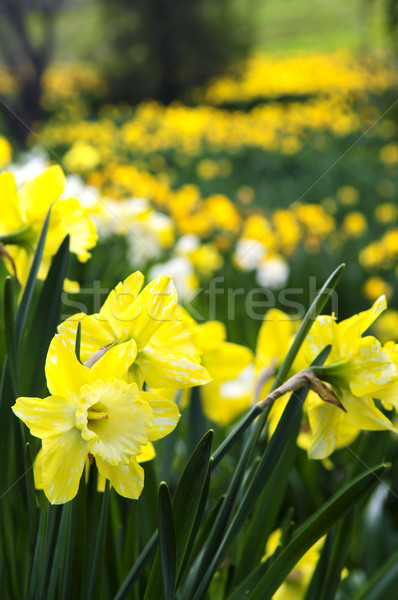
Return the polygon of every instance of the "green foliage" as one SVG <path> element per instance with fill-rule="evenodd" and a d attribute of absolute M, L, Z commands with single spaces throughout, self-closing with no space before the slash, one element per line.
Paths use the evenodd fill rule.
<path fill-rule="evenodd" d="M 64 599 L 72 597 L 156 600 L 179 598 L 229 600 L 270 598 L 309 549 L 324 535 L 329 533 L 307 594 L 307 600 L 314 598 L 331 599 L 340 587 L 341 574 L 348 561 L 354 561 L 362 568 L 361 550 L 356 549 L 352 556 L 350 542 L 355 536 L 356 521 L 352 519 L 354 509 L 361 524 L 369 512 L 365 503 L 370 491 L 380 484 L 386 466 L 362 467 L 359 473 L 348 474 L 349 459 L 341 457 L 344 473 L 341 482 L 329 481 L 321 493 L 321 499 L 288 509 L 293 474 L 300 456 L 296 441 L 301 419 L 301 409 L 308 390 L 304 388 L 293 394 L 273 435 L 268 442 L 264 434 L 269 410 L 257 406 L 249 411 L 213 451 L 213 430 L 204 434 L 184 466 L 186 451 L 193 443 L 189 439 L 173 445 L 178 460 L 168 462 L 167 482 L 160 483 L 156 501 L 162 450 L 169 451 L 164 443 L 155 462 L 147 464 L 145 490 L 138 502 L 121 498 L 107 485 L 104 493 L 97 492 L 97 471 L 90 467 L 88 479 L 82 479 L 77 497 L 63 506 L 51 506 L 40 491 L 34 491 L 33 466 L 37 444 L 34 438 L 30 439 L 10 409 L 20 389 L 26 394 L 42 392 L 43 382 L 36 374 L 44 371 L 45 349 L 56 329 L 68 254 L 68 240 L 61 244 L 45 282 L 37 289 L 36 275 L 45 240 L 45 225 L 27 286 L 18 306 L 13 281 L 9 278 L 4 279 L 4 326 L 8 354 L 2 370 L 0 416 L 2 459 L 0 467 L 2 490 L 0 498 L 0 585 L 6 597 Z M 276 386 L 284 381 L 314 319 L 322 310 L 340 277 L 343 266 L 333 272 L 308 310 L 279 374 Z M 370 600 L 391 591 L 398 578 L 395 556 L 382 564 L 368 566 L 373 572 L 368 582 L 355 587 L 356 600 Z M 283 530 L 281 545 L 262 563 L 269 535 L 281 525 Z M 303 483 L 306 487 L 313 474 L 305 468 L 302 472 Z M 329 351 L 326 347 L 315 363 L 322 364 Z M 188 435 L 198 435 L 192 424 L 185 429 Z M 34 352 L 27 352 L 36 342 L 42 346 Z M 380 506 L 372 497 L 372 510 Z M 79 334 L 75 348 L 79 354 Z M 27 532 L 21 540 L 20 531 Z M 361 451 L 366 456 L 366 444 Z"/>
<path fill-rule="evenodd" d="M 196 85 L 221 72 L 235 59 L 244 57 L 253 44 L 252 1 L 248 0 L 241 2 L 222 0 L 216 3 L 206 0 L 195 0 L 187 3 L 182 0 L 175 1 L 171 7 L 163 0 L 120 0 L 114 1 L 102 0 L 104 8 L 105 38 L 108 42 L 108 54 L 113 60 L 108 61 L 109 95 L 111 101 L 128 101 L 136 102 L 148 97 L 152 97 L 167 103 L 179 97 L 192 85 Z"/>

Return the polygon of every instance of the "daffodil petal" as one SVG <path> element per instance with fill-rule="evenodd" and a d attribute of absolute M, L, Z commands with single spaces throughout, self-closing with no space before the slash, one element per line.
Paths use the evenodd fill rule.
<path fill-rule="evenodd" d="M 267 312 L 260 328 L 257 340 L 256 352 L 256 356 L 264 368 L 276 365 L 280 365 L 284 359 L 289 349 L 291 343 L 291 339 L 295 328 L 295 324 L 287 314 L 277 309 L 272 309 Z"/>
<path fill-rule="evenodd" d="M 146 446 L 142 448 L 142 450 L 141 454 L 137 455 L 136 458 L 138 463 L 146 462 L 154 459 L 156 455 L 156 452 L 154 446 L 150 441 Z"/>
<path fill-rule="evenodd" d="M 387 308 L 387 304 L 385 296 L 380 296 L 374 303 L 371 308 L 347 319 L 338 324 L 341 337 L 347 337 L 347 339 L 352 339 L 361 335 L 368 329 L 383 311 Z"/>
<path fill-rule="evenodd" d="M 23 224 L 22 218 L 18 206 L 18 200 L 17 189 L 15 179 L 12 173 L 7 172 L 0 174 L 0 195 L 2 202 L 0 224 L 0 234 L 2 235 L 13 232 L 19 229 Z"/>
<path fill-rule="evenodd" d="M 140 352 L 137 357 L 137 363 L 144 374 L 144 378 L 149 387 L 155 388 L 162 387 L 184 388 L 207 383 L 212 379 L 205 368 L 199 364 L 192 362 L 185 354 L 156 348 L 148 344 L 144 351 Z"/>
<path fill-rule="evenodd" d="M 141 397 L 148 402 L 152 410 L 153 418 L 153 427 L 148 438 L 152 441 L 162 438 L 174 430 L 181 416 L 179 412 L 178 407 L 173 401 L 163 398 L 152 392 L 140 392 Z"/>
<path fill-rule="evenodd" d="M 114 332 L 105 318 L 100 314 L 88 315 L 82 312 L 74 315 L 59 325 L 58 328 L 59 333 L 68 338 L 71 345 L 75 346 L 76 334 L 79 321 L 81 325 L 80 359 L 84 364 L 93 354 L 101 348 L 116 341 Z"/>
<path fill-rule="evenodd" d="M 20 418 L 29 428 L 32 435 L 43 439 L 56 437 L 71 429 L 74 425 L 76 409 L 74 405 L 62 396 L 53 395 L 44 399 L 27 397 L 19 397 L 12 408 L 14 414 Z"/>
<path fill-rule="evenodd" d="M 349 392 L 345 392 L 341 399 L 344 406 L 347 412 L 347 420 L 360 430 L 383 430 L 387 429 L 392 431 L 396 431 L 396 429 L 391 422 L 375 405 L 372 399 L 364 397 L 358 398 Z"/>
<path fill-rule="evenodd" d="M 165 276 L 160 276 L 147 285 L 134 302 L 123 314 L 119 315 L 119 327 L 122 329 L 124 337 L 134 337 L 137 343 L 139 349 L 144 348 L 149 341 L 151 337 L 161 326 L 165 322 L 170 321 L 177 304 L 177 294 L 175 286 L 169 277 Z M 116 327 L 114 320 L 110 320 L 112 327 Z"/>
<path fill-rule="evenodd" d="M 81 396 L 86 400 L 86 406 L 92 410 L 98 402 L 101 412 L 108 414 L 107 418 L 89 421 L 87 426 L 90 432 L 94 432 L 96 436 L 88 442 L 89 451 L 96 457 L 102 458 L 110 464 L 127 463 L 130 456 L 140 454 L 142 446 L 147 444 L 153 421 L 151 406 L 139 397 L 137 387 L 122 381 L 113 379 L 104 382 L 99 380 L 94 384 L 85 386 L 81 391 Z"/>
<path fill-rule="evenodd" d="M 105 353 L 90 369 L 90 375 L 91 381 L 95 381 L 97 378 L 100 379 L 105 380 L 111 377 L 119 379 L 127 375 L 128 370 L 136 358 L 137 352 L 137 347 L 135 342 L 132 338 L 130 341 L 119 344 L 109 349 Z"/>
<path fill-rule="evenodd" d="M 47 497 L 52 504 L 62 504 L 73 499 L 77 493 L 84 466 L 88 451 L 87 444 L 82 438 L 78 429 L 74 428 L 57 438 L 43 439 L 42 479 L 42 483 L 44 491 Z"/>
<path fill-rule="evenodd" d="M 342 417 L 342 410 L 335 406 L 320 401 L 315 406 L 307 406 L 308 416 L 312 434 L 312 439 L 308 449 L 309 458 L 314 459 L 322 459 L 327 457 L 332 454 L 336 447 L 338 439 L 338 430 L 339 422 Z"/>
<path fill-rule="evenodd" d="M 354 395 L 361 396 L 375 394 L 384 386 L 398 380 L 398 370 L 387 354 L 382 348 L 379 341 L 371 335 L 360 339 L 359 348 L 355 356 L 344 369 L 350 388 Z"/>
<path fill-rule="evenodd" d="M 43 450 L 44 449 L 40 448 L 33 465 L 34 478 L 35 486 L 36 489 L 43 489 L 42 477 L 43 457 Z"/>
<path fill-rule="evenodd" d="M 221 383 L 235 378 L 253 359 L 253 354 L 248 348 L 237 344 L 227 342 L 223 342 L 205 354 L 202 361 L 204 366 L 208 371 L 213 381 Z"/>
<path fill-rule="evenodd" d="M 118 319 L 121 314 L 128 310 L 137 298 L 143 285 L 144 277 L 141 272 L 137 271 L 129 276 L 127 279 L 120 283 L 111 291 L 102 307 L 100 311 L 101 316 L 110 321 L 113 319 Z"/>
<path fill-rule="evenodd" d="M 128 464 L 111 465 L 99 457 L 96 457 L 96 463 L 99 471 L 102 476 L 108 479 L 119 495 L 131 499 L 138 499 L 143 488 L 144 482 L 144 470 L 138 463 L 135 457 L 132 456 Z"/>
<path fill-rule="evenodd" d="M 78 259 L 82 262 L 87 261 L 91 255 L 88 251 L 96 245 L 98 237 L 95 225 L 81 206 L 79 201 L 73 197 L 66 199 L 61 199 L 56 202 L 52 210 L 50 223 L 52 229 L 54 221 L 59 220 L 60 226 L 57 236 L 55 230 L 51 231 L 51 235 L 59 239 L 59 233 L 61 233 L 61 239 L 68 234 L 70 235 L 70 251 L 78 256 Z"/>
<path fill-rule="evenodd" d="M 54 203 L 62 194 L 65 184 L 65 177 L 60 167 L 56 165 L 50 167 L 32 180 L 24 184 L 19 191 L 19 200 L 21 209 L 26 218 L 30 222 L 43 222 L 50 205 Z"/>
<path fill-rule="evenodd" d="M 76 397 L 76 401 L 81 388 L 88 380 L 87 369 L 78 361 L 76 356 L 74 346 L 68 338 L 62 335 L 57 334 L 51 341 L 46 360 L 45 370 L 48 389 L 54 395 L 60 395 L 66 398 Z"/>

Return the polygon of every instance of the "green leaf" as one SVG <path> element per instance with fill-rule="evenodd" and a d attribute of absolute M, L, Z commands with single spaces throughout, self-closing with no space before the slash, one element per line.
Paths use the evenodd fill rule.
<path fill-rule="evenodd" d="M 44 366 L 49 344 L 56 331 L 61 303 L 61 298 L 69 253 L 69 237 L 67 235 L 54 257 L 46 279 L 42 288 L 33 318 L 24 341 L 20 370 L 21 376 L 21 393 L 33 396 L 42 394 L 45 387 L 45 379 Z"/>
<path fill-rule="evenodd" d="M 133 586 L 142 572 L 147 563 L 151 561 L 155 555 L 158 541 L 158 531 L 156 531 L 148 542 L 143 551 L 142 551 L 129 572 L 114 598 L 114 600 L 126 600 L 128 599 Z"/>
<path fill-rule="evenodd" d="M 51 207 L 50 207 L 46 216 L 41 233 L 27 281 L 17 312 L 16 319 L 16 341 L 17 349 L 19 349 L 21 342 L 26 321 L 39 269 L 43 254 L 48 228 L 51 211 Z"/>
<path fill-rule="evenodd" d="M 213 455 L 213 460 L 212 467 L 215 468 L 221 460 L 228 452 L 231 448 L 243 434 L 251 424 L 263 411 L 261 407 L 255 404 L 246 414 L 225 439 L 216 450 Z"/>
<path fill-rule="evenodd" d="M 259 498 L 253 515 L 246 527 L 245 541 L 237 562 L 234 580 L 236 583 L 243 579 L 251 569 L 258 565 L 263 555 L 267 540 L 270 534 L 276 527 L 275 522 L 280 511 L 288 480 L 296 455 L 297 445 L 296 436 L 292 435 L 289 438 L 273 471 L 266 484 L 264 489 Z"/>
<path fill-rule="evenodd" d="M 327 570 L 322 580 L 322 589 L 316 600 L 334 600 L 336 596 L 337 591 L 341 578 L 341 574 L 345 565 L 353 537 L 355 520 L 354 515 L 348 514 L 340 521 L 331 550 L 330 556 L 327 562 Z"/>
<path fill-rule="evenodd" d="M 272 390 L 277 388 L 285 381 L 301 346 L 305 339 L 313 323 L 324 307 L 338 283 L 346 264 L 343 263 L 331 274 L 318 293 L 304 317 L 299 329 L 291 346 L 287 355 L 278 372 L 273 385 Z"/>
<path fill-rule="evenodd" d="M 251 600 L 270 600 L 280 586 L 303 555 L 336 523 L 354 507 L 379 481 L 385 469 L 384 464 L 374 469 L 369 470 L 349 482 L 312 516 L 299 527 L 289 544 L 283 550 L 267 571 L 257 580 L 255 573 L 241 585 L 242 590 L 251 590 L 242 597 Z"/>
<path fill-rule="evenodd" d="M 214 432 L 210 430 L 204 436 L 193 453 L 185 468 L 178 485 L 172 501 L 173 514 L 178 515 L 178 519 L 175 524 L 176 552 L 177 578 L 186 554 L 200 503 L 201 496 L 205 485 L 210 461 L 211 446 Z M 159 575 L 159 554 L 156 554 L 145 595 L 145 600 L 154 600 L 161 597 L 162 591 L 161 579 Z"/>
<path fill-rule="evenodd" d="M 81 322 L 79 319 L 76 332 L 75 347 L 75 353 L 78 361 L 81 362 L 80 358 L 81 340 Z"/>
<path fill-rule="evenodd" d="M 16 399 L 18 396 L 18 374 L 17 376 L 18 355 L 15 336 L 14 315 L 14 296 L 13 281 L 11 277 L 7 277 L 5 282 L 4 293 L 4 322 L 6 346 L 8 359 L 8 365 L 14 394 Z"/>
<path fill-rule="evenodd" d="M 91 571 L 89 581 L 87 596 L 86 596 L 88 600 L 98 597 L 98 591 L 100 584 L 102 569 L 102 560 L 105 546 L 106 530 L 106 526 L 108 513 L 109 497 L 109 480 L 106 480 L 105 490 L 103 495 L 101 512 L 98 527 L 93 558 L 91 564 Z"/>
<path fill-rule="evenodd" d="M 34 477 L 34 464 L 31 447 L 29 443 L 26 444 L 25 459 L 25 487 L 28 511 L 31 546 L 34 547 L 35 538 L 37 534 L 38 518 L 38 514 L 36 500 Z"/>
<path fill-rule="evenodd" d="M 68 527 L 70 519 L 71 508 L 71 504 L 70 502 L 62 506 L 62 512 L 56 542 L 54 548 L 54 556 L 51 568 L 50 578 L 46 595 L 47 600 L 50 600 L 56 597 L 56 593 L 57 585 L 61 577 L 65 561 L 67 542 Z"/>
<path fill-rule="evenodd" d="M 281 456 L 284 448 L 290 436 L 297 437 L 301 420 L 302 404 L 308 392 L 308 388 L 304 388 L 297 393 L 293 393 L 286 407 L 256 471 L 253 479 L 240 503 L 236 513 L 226 533 L 215 525 L 213 532 L 201 557 L 201 564 L 187 586 L 186 595 L 194 600 L 198 600 L 204 596 L 214 574 L 227 552 L 229 547 L 243 526 L 246 520 L 250 515 L 254 506 L 274 468 Z M 220 513 L 228 501 L 228 495 L 233 494 L 234 490 L 230 488 Z M 245 448 L 241 456 L 250 456 L 250 452 Z M 229 502 L 228 516 L 230 515 L 233 507 Z M 234 474 L 234 479 L 239 469 L 239 465 Z M 243 475 L 238 475 L 241 483 Z M 252 441 L 249 437 L 248 444 Z"/>
<path fill-rule="evenodd" d="M 159 525 L 158 529 L 159 535 L 159 551 L 164 593 L 165 600 L 174 600 L 174 596 L 176 579 L 176 544 L 174 522 L 170 496 L 168 487 L 166 483 L 162 482 L 159 488 L 159 502 L 158 506 L 159 520 Z"/>
<path fill-rule="evenodd" d="M 359 591 L 355 596 L 353 600 L 380 600 L 382 597 L 387 599 L 396 597 L 398 582 L 398 550 L 396 550 L 390 557 L 383 566 L 379 568 Z"/>

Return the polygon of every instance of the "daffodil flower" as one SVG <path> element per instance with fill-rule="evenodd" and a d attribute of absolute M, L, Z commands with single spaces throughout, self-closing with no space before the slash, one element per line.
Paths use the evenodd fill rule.
<path fill-rule="evenodd" d="M 59 329 L 72 343 L 76 336 L 77 324 L 81 321 L 81 357 L 83 362 L 100 349 L 120 344 L 133 339 L 137 347 L 137 356 L 129 371 L 129 377 L 141 387 L 144 381 L 152 388 L 170 387 L 179 389 L 210 382 L 210 375 L 200 363 L 200 353 L 193 343 L 189 325 L 177 306 L 177 293 L 173 283 L 169 277 L 161 276 L 155 279 L 141 291 L 144 278 L 140 271 L 131 275 L 123 282 L 119 283 L 109 295 L 98 314 L 90 315 L 78 313 L 60 325 Z"/>
<path fill-rule="evenodd" d="M 139 391 L 136 383 L 127 383 L 123 378 L 137 355 L 137 346 L 133 339 L 109 349 L 90 369 L 77 360 L 73 346 L 65 336 L 56 335 L 51 342 L 46 361 L 46 373 L 47 383 L 51 396 L 44 399 L 23 397 L 18 398 L 13 408 L 14 413 L 28 426 L 32 435 L 42 439 L 40 484 L 51 503 L 60 504 L 69 501 L 76 495 L 87 458 L 95 461 L 100 475 L 109 480 L 118 493 L 128 498 L 137 499 L 143 487 L 144 473 L 137 460 L 150 442 L 163 437 L 173 430 L 179 420 L 179 411 L 174 403 L 150 393 Z"/>
<path fill-rule="evenodd" d="M 398 380 L 398 369 L 376 338 L 372 336 L 361 337 L 373 322 L 386 307 L 386 298 L 380 297 L 370 309 L 337 324 L 332 316 L 321 316 L 316 319 L 302 347 L 297 364 L 309 365 L 326 346 L 331 345 L 331 351 L 323 366 L 314 368 L 314 374 L 329 385 L 344 406 L 345 412 L 333 405 L 324 402 L 312 393 L 308 396 L 307 410 L 312 437 L 309 449 L 309 457 L 318 459 L 327 457 L 345 440 L 351 441 L 360 430 L 388 430 L 395 431 L 393 424 L 376 406 L 373 400 L 385 397 L 390 385 Z"/>
<path fill-rule="evenodd" d="M 51 263 L 51 257 L 55 254 L 66 235 L 70 234 L 70 250 L 84 263 L 90 256 L 89 249 L 95 246 L 97 239 L 96 228 L 76 198 L 60 198 L 65 186 L 65 176 L 59 166 L 52 166 L 30 182 L 25 183 L 18 191 L 13 173 L 7 172 L 0 174 L 0 195 L 2 208 L 0 218 L 0 241 L 5 245 L 10 260 L 6 260 L 7 265 L 17 276 L 23 286 L 26 282 L 33 257 L 47 213 L 52 204 L 52 208 L 43 256 L 39 271 L 39 278 L 44 279 Z"/>
<path fill-rule="evenodd" d="M 201 362 L 210 374 L 212 381 L 201 388 L 201 394 L 203 410 L 208 418 L 220 425 L 227 425 L 250 405 L 252 401 L 251 387 L 246 385 L 248 376 L 250 377 L 253 355 L 249 348 L 226 341 L 226 335 L 225 326 L 219 321 L 210 321 L 201 325 L 196 324 L 194 338 L 195 344 L 202 352 Z M 241 377 L 244 389 L 242 393 L 242 386 L 235 379 Z M 227 386 L 231 382 L 231 387 Z"/>

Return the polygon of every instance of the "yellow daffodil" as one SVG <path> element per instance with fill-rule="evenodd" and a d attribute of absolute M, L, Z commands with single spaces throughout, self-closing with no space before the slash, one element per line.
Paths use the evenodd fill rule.
<path fill-rule="evenodd" d="M 88 250 L 96 245 L 97 237 L 96 228 L 76 198 L 60 198 L 65 185 L 65 178 L 60 166 L 54 166 L 47 169 L 32 181 L 26 183 L 18 191 L 13 174 L 8 172 L 0 174 L 0 195 L 2 208 L 0 218 L 0 240 L 6 244 L 6 250 L 10 258 L 7 262 L 7 266 L 11 269 L 12 260 L 16 274 L 22 285 L 26 282 L 33 257 L 48 210 L 52 204 L 50 221 L 42 260 L 39 272 L 39 278 L 45 278 L 53 256 L 66 235 L 70 234 L 70 249 L 82 262 L 87 261 L 90 256 Z"/>
<path fill-rule="evenodd" d="M 318 542 L 309 549 L 301 558 L 287 577 L 284 583 L 278 589 L 273 597 L 273 600 L 301 600 L 304 596 L 309 583 L 318 561 L 320 552 L 324 542 L 324 538 L 321 538 Z M 261 562 L 264 561 L 275 552 L 280 542 L 281 534 L 281 529 L 276 529 L 270 536 L 267 542 L 266 552 Z"/>
<path fill-rule="evenodd" d="M 178 408 L 174 403 L 150 393 L 139 391 L 136 383 L 127 383 L 123 378 L 136 356 L 137 348 L 135 340 L 129 340 L 110 349 L 89 368 L 78 361 L 73 346 L 65 336 L 56 335 L 51 343 L 46 362 L 46 373 L 47 383 L 51 396 L 44 399 L 23 397 L 18 398 L 13 408 L 14 413 L 29 427 L 31 434 L 42 439 L 41 473 L 41 484 L 48 499 L 54 504 L 66 503 L 76 495 L 87 458 L 91 461 L 95 460 L 100 475 L 109 480 L 118 493 L 128 498 L 139 498 L 143 485 L 144 473 L 138 462 L 138 458 L 147 447 L 149 442 L 163 437 L 173 430 L 179 419 Z"/>
<path fill-rule="evenodd" d="M 278 309 L 270 309 L 265 316 L 258 335 L 256 350 L 256 400 L 261 400 L 265 398 L 270 391 L 277 372 L 288 352 L 296 332 L 301 321 L 292 319 L 289 315 Z M 268 430 L 270 436 L 275 430 L 289 399 L 290 394 L 285 394 L 274 403 L 271 408 L 268 419 Z M 305 426 L 299 434 L 298 442 L 301 447 L 306 448 L 308 435 Z M 297 371 L 293 368 L 289 375 L 293 374 Z"/>
<path fill-rule="evenodd" d="M 209 419 L 221 425 L 226 425 L 244 410 L 249 407 L 252 401 L 252 395 L 250 387 L 246 385 L 246 373 L 243 377 L 243 384 L 244 390 L 242 394 L 242 384 L 234 381 L 236 377 L 239 377 L 253 360 L 252 352 L 246 347 L 226 341 L 226 333 L 224 325 L 217 321 L 210 321 L 201 325 L 197 325 L 194 338 L 195 344 L 202 352 L 202 363 L 212 377 L 212 381 L 201 389 L 201 394 L 204 412 Z"/>
<path fill-rule="evenodd" d="M 370 309 L 336 324 L 335 317 L 321 316 L 316 319 L 303 345 L 298 361 L 308 366 L 326 346 L 331 345 L 331 351 L 323 367 L 315 368 L 315 374 L 329 385 L 341 402 L 345 411 L 332 404 L 324 402 L 314 394 L 310 392 L 307 408 L 312 437 L 309 449 L 309 457 L 314 458 L 326 458 L 345 440 L 351 441 L 360 430 L 396 430 L 391 422 L 376 406 L 373 399 L 383 397 L 386 402 L 390 402 L 393 395 L 390 384 L 398 380 L 398 370 L 386 351 L 381 346 L 380 342 L 372 336 L 361 336 L 386 307 L 386 298 L 380 297 Z"/>
<path fill-rule="evenodd" d="M 117 345 L 133 339 L 137 346 L 137 356 L 129 371 L 129 378 L 142 386 L 144 380 L 151 388 L 170 387 L 179 389 L 206 383 L 211 380 L 206 370 L 200 363 L 200 352 L 192 342 L 192 334 L 186 320 L 177 305 L 177 293 L 173 283 L 169 277 L 161 276 L 155 279 L 141 291 L 144 278 L 140 271 L 131 275 L 123 282 L 119 283 L 109 295 L 98 314 L 90 315 L 79 313 L 60 325 L 59 329 L 73 344 L 79 320 L 82 328 L 81 343 L 81 358 L 84 363 L 95 353 L 113 345 Z"/>

